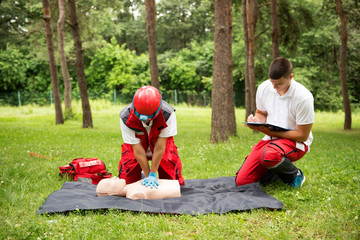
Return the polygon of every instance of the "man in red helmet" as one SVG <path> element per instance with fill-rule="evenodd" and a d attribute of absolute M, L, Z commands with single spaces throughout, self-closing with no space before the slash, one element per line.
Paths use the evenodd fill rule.
<path fill-rule="evenodd" d="M 133 102 L 120 111 L 120 124 L 124 143 L 122 146 L 122 153 L 119 165 L 119 178 L 124 179 L 128 185 L 141 179 L 141 172 L 145 174 L 145 179 L 141 183 L 147 187 L 157 188 L 158 184 L 156 174 L 159 173 L 159 178 L 178 180 L 180 185 L 184 185 L 184 180 L 181 174 L 182 166 L 174 141 L 173 136 L 177 134 L 177 127 L 175 109 L 162 99 L 160 92 L 155 88 L 151 86 L 145 86 L 138 89 L 134 95 Z M 152 161 L 151 168 L 148 161 Z"/>

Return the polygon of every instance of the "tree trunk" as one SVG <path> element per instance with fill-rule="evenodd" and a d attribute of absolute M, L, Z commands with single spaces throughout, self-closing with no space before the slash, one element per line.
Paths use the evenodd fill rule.
<path fill-rule="evenodd" d="M 229 27 L 228 48 L 230 52 L 228 58 L 229 63 L 228 70 L 228 80 L 227 84 L 228 84 L 227 88 L 228 92 L 227 94 L 229 97 L 227 98 L 228 104 L 227 102 L 228 122 L 228 126 L 230 134 L 235 136 L 237 135 L 236 128 L 235 106 L 234 97 L 233 74 L 232 76 L 233 71 L 233 67 L 232 48 L 232 24 L 233 20 L 232 11 L 232 4 L 231 0 L 229 0 L 228 6 L 229 10 L 228 21 Z"/>
<path fill-rule="evenodd" d="M 272 51 L 273 59 L 274 59 L 280 56 L 279 47 L 279 39 L 280 35 L 279 30 L 278 19 L 277 4 L 277 0 L 271 0 L 271 16 L 272 34 L 271 32 L 272 40 Z"/>
<path fill-rule="evenodd" d="M 146 21 L 147 33 L 148 41 L 149 57 L 150 65 L 151 81 L 151 85 L 159 89 L 160 88 L 158 68 L 157 59 L 156 35 L 155 27 L 156 25 L 156 21 L 155 0 L 145 0 L 146 12 Z"/>
<path fill-rule="evenodd" d="M 64 49 L 64 31 L 65 9 L 65 4 L 64 0 L 58 0 L 59 10 L 59 18 L 57 23 L 58 37 L 58 50 L 60 58 L 61 69 L 64 83 L 64 92 L 65 114 L 65 118 L 71 118 L 72 116 L 71 95 L 71 81 L 68 70 L 66 57 Z"/>
<path fill-rule="evenodd" d="M 248 39 L 248 69 L 249 77 L 250 99 L 250 108 L 251 112 L 255 111 L 256 109 L 256 87 L 255 68 L 254 64 L 255 60 L 255 32 L 257 17 L 257 1 L 255 0 L 246 0 L 246 11 Z"/>
<path fill-rule="evenodd" d="M 341 0 L 336 0 L 336 10 L 340 18 L 341 22 L 341 37 L 340 58 L 339 66 L 340 78 L 341 85 L 343 100 L 344 110 L 345 114 L 344 129 L 346 130 L 350 130 L 351 128 L 351 108 L 350 103 L 346 78 L 346 65 L 347 43 L 347 17 L 343 10 Z"/>
<path fill-rule="evenodd" d="M 45 24 L 45 29 L 49 61 L 49 66 L 51 75 L 52 85 L 52 92 L 54 100 L 55 111 L 56 119 L 56 124 L 63 124 L 64 122 L 62 110 L 61 105 L 60 93 L 59 88 L 58 72 L 55 59 L 53 39 L 53 33 L 51 23 L 51 14 L 49 4 L 49 0 L 44 0 L 42 1 L 43 7 L 43 17 Z"/>
<path fill-rule="evenodd" d="M 69 6 L 70 24 L 74 41 L 74 45 L 76 57 L 75 63 L 79 89 L 80 91 L 80 95 L 82 103 L 83 117 L 83 123 L 82 127 L 85 128 L 93 127 L 92 117 L 91 112 L 89 100 L 88 98 L 87 87 L 84 70 L 84 66 L 82 50 L 82 44 L 80 36 L 78 23 L 77 20 L 75 0 L 68 0 Z"/>
<path fill-rule="evenodd" d="M 211 134 L 211 142 L 225 141 L 232 135 L 236 135 L 236 126 L 233 93 L 232 69 L 233 65 L 232 58 L 232 24 L 231 1 L 227 0 L 215 0 L 215 20 L 214 43 L 213 77 L 212 94 L 212 111 Z"/>
<path fill-rule="evenodd" d="M 250 91 L 249 72 L 249 67 L 248 69 L 249 61 L 249 47 L 248 34 L 248 30 L 246 12 L 246 0 L 242 0 L 242 15 L 243 31 L 244 35 L 245 55 L 246 60 L 245 67 L 245 107 L 246 111 L 245 116 L 245 121 L 246 121 L 248 116 L 250 115 L 252 110 L 251 107 L 251 95 Z"/>

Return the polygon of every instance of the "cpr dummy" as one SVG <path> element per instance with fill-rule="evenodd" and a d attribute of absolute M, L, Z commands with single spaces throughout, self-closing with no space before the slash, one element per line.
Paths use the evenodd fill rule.
<path fill-rule="evenodd" d="M 97 186 L 96 190 L 98 197 L 105 196 L 125 196 L 125 197 L 133 200 L 140 199 L 161 199 L 172 198 L 181 196 L 179 181 L 175 180 L 158 179 L 159 184 L 157 189 L 155 188 L 146 187 L 142 185 L 142 180 L 130 184 L 126 184 L 125 180 L 114 177 L 113 178 L 101 180 Z"/>

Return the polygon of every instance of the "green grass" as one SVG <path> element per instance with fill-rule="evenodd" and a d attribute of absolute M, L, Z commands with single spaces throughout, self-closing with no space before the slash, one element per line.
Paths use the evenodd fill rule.
<path fill-rule="evenodd" d="M 53 191 L 60 189 L 65 180 L 58 176 L 58 167 L 67 164 L 75 157 L 97 157 L 105 162 L 109 171 L 116 175 L 122 142 L 118 115 L 122 106 L 114 106 L 105 102 L 92 102 L 94 129 L 81 129 L 81 104 L 74 103 L 75 118 L 60 126 L 55 125 L 55 115 L 53 107 L 24 106 L 19 108 L 13 107 L 0 107 L 0 239 L 190 239 L 360 239 L 360 216 L 360 112 L 353 113 L 353 131 L 343 131 L 343 113 L 316 113 L 316 122 L 313 129 L 314 141 L 309 154 L 295 164 L 305 172 L 307 180 L 300 190 L 286 188 L 281 182 L 264 187 L 263 190 L 283 202 L 284 206 L 283 211 L 257 210 L 219 215 L 215 214 L 195 216 L 154 215 L 113 210 L 106 212 L 75 212 L 68 215 L 35 215 L 36 211 Z M 178 134 L 175 138 L 183 164 L 183 175 L 185 179 L 213 178 L 223 176 L 233 176 L 254 144 L 262 138 L 262 134 L 254 134 L 240 122 L 244 119 L 244 109 L 236 109 L 238 136 L 230 139 L 227 143 L 210 144 L 211 108 L 177 106 Z M 29 152 L 39 154 L 34 157 L 29 156 Z"/>

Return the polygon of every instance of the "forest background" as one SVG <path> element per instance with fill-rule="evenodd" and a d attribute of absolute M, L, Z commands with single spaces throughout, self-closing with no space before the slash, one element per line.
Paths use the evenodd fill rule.
<path fill-rule="evenodd" d="M 81 33 L 87 86 L 90 98 L 102 98 L 113 95 L 115 89 L 121 95 L 131 96 L 136 89 L 143 85 L 151 85 L 144 4 L 141 0 L 120 0 L 116 1 L 94 0 L 77 0 L 79 27 Z M 280 55 L 289 59 L 294 65 L 294 79 L 306 86 L 314 94 L 316 110 L 335 111 L 343 109 L 339 72 L 340 34 L 340 21 L 335 9 L 335 2 L 319 0 L 306 1 L 296 0 L 278 0 L 278 9 L 280 36 Z M 214 48 L 214 11 L 213 0 L 174 0 L 170 1 L 156 1 L 156 30 L 160 91 L 171 90 L 197 92 L 211 92 Z M 2 0 L 0 11 L 0 104 L 17 104 L 16 100 L 10 100 L 4 96 L 20 91 L 24 94 L 34 95 L 51 92 L 51 83 L 41 2 L 33 0 L 25 1 Z M 342 5 L 347 14 L 348 49 L 347 58 L 347 80 L 352 106 L 359 107 L 360 97 L 360 33 L 359 29 L 360 15 L 360 7 L 358 2 L 345 0 Z M 266 80 L 268 67 L 273 58 L 271 52 L 271 27 L 269 1 L 258 0 L 259 12 L 255 35 L 256 43 L 255 67 L 256 85 Z M 244 91 L 245 51 L 241 11 L 241 1 L 233 0 L 232 5 L 233 24 L 232 29 L 233 81 L 234 91 L 237 97 L 236 106 L 245 106 Z M 79 94 L 76 78 L 74 47 L 69 24 L 65 23 L 65 48 L 74 96 Z M 57 1 L 50 1 L 53 29 L 56 29 L 56 22 L 58 18 L 58 8 Z M 61 73 L 59 74 L 60 92 L 64 89 Z M 44 104 L 44 100 L 37 100 L 37 104 Z M 60 73 L 60 63 L 56 57 Z"/>
<path fill-rule="evenodd" d="M 306 172 L 307 182 L 305 188 L 286 190 L 279 184 L 266 186 L 263 190 L 283 202 L 285 211 L 254 210 L 249 212 L 191 217 L 186 215 L 174 216 L 112 211 L 83 213 L 79 211 L 65 215 L 34 215 L 35 211 L 55 189 L 60 189 L 65 179 L 58 178 L 58 168 L 78 156 L 98 157 L 106 162 L 110 171 L 115 175 L 120 157 L 121 136 L 117 114 L 138 87 L 151 83 L 144 2 L 139 0 L 76 0 L 77 14 L 82 41 L 86 80 L 90 99 L 111 97 L 115 91 L 126 98 L 118 106 L 103 100 L 91 101 L 96 127 L 85 131 L 79 128 L 79 114 L 68 120 L 62 125 L 53 125 L 53 106 L 0 107 L 0 161 L 2 165 L 0 172 L 0 239 L 33 239 L 107 239 L 111 238 L 146 239 L 219 239 L 223 238 L 270 239 L 359 239 L 359 157 L 360 34 L 359 30 L 360 14 L 358 0 L 342 0 L 347 19 L 347 37 L 346 79 L 353 111 L 354 129 L 350 131 L 340 130 L 343 112 L 339 70 L 341 21 L 335 10 L 335 0 L 278 0 L 278 12 L 280 31 L 280 54 L 293 62 L 295 79 L 305 85 L 315 95 L 316 123 L 313 128 L 316 139 L 311 151 L 298 166 Z M 209 93 L 212 89 L 215 24 L 214 2 L 209 0 L 156 0 L 156 28 L 158 61 L 161 92 L 186 91 L 192 93 Z M 44 25 L 43 6 L 39 0 L 1 0 L 0 5 L 0 105 L 17 105 L 17 95 L 46 96 L 35 101 L 38 105 L 47 105 L 52 87 Z M 261 139 L 261 134 L 250 134 L 247 128 L 237 125 L 238 137 L 229 138 L 228 143 L 209 144 L 211 108 L 191 107 L 179 105 L 177 109 L 180 135 L 175 136 L 184 166 L 184 178 L 193 179 L 233 176 L 253 144 Z M 237 98 L 236 119 L 245 116 L 245 49 L 242 18 L 242 0 L 232 0 L 232 54 L 233 62 L 232 81 Z M 257 0 L 259 12 L 255 35 L 255 73 L 257 86 L 267 78 L 267 69 L 273 58 L 269 0 Z M 72 99 L 79 99 L 73 39 L 68 14 L 65 23 L 65 48 L 72 85 Z M 58 16 L 58 1 L 50 0 L 55 46 L 60 41 L 55 33 Z M 60 93 L 64 92 L 63 78 L 60 70 L 59 57 L 55 51 L 60 81 Z M 74 101 L 73 110 L 78 114 L 82 106 L 79 101 Z"/>

